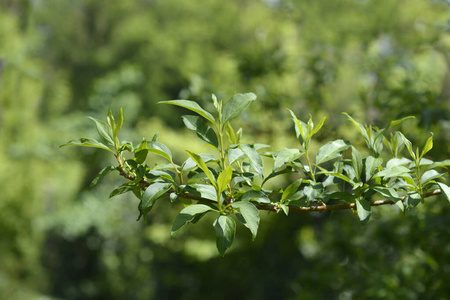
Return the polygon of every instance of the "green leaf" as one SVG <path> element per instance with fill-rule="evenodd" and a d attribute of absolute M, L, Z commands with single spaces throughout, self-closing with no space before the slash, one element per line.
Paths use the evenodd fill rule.
<path fill-rule="evenodd" d="M 247 93 L 245 94 L 235 94 L 232 98 L 227 101 L 223 107 L 222 114 L 222 115 L 223 121 L 222 119 L 223 124 L 235 118 L 245 109 L 250 105 L 252 101 L 256 100 L 256 95 L 252 93 Z"/>
<path fill-rule="evenodd" d="M 365 172 L 366 182 L 370 180 L 376 171 L 381 165 L 383 161 L 381 158 L 375 158 L 372 156 L 368 156 L 365 161 Z"/>
<path fill-rule="evenodd" d="M 145 163 L 144 162 L 148 154 L 149 150 L 147 149 L 141 149 L 143 150 L 136 151 L 134 155 L 135 161 L 139 164 Z"/>
<path fill-rule="evenodd" d="M 109 146 L 114 148 L 115 146 L 111 129 L 106 123 L 91 117 L 89 117 L 91 120 L 95 122 L 98 133 L 101 138 L 101 140 Z"/>
<path fill-rule="evenodd" d="M 232 179 L 233 169 L 231 166 L 229 166 L 221 172 L 218 177 L 217 181 L 218 193 L 221 194 L 225 189 L 226 191 L 227 186 L 231 180 Z"/>
<path fill-rule="evenodd" d="M 201 117 L 197 116 L 187 115 L 183 116 L 182 117 L 184 122 L 187 128 L 191 130 L 196 131 L 198 137 L 216 148 L 218 148 L 218 139 L 216 134 L 214 130 L 203 121 Z"/>
<path fill-rule="evenodd" d="M 399 135 L 402 139 L 404 143 L 408 150 L 408 151 L 413 159 L 414 160 L 416 160 L 416 155 L 413 150 L 412 145 L 412 143 L 400 132 L 398 132 Z"/>
<path fill-rule="evenodd" d="M 268 197 L 264 192 L 260 191 L 251 190 L 246 192 L 241 196 L 241 202 L 246 201 L 255 201 L 259 203 L 271 203 L 270 199 Z"/>
<path fill-rule="evenodd" d="M 115 189 L 110 193 L 109 197 L 111 198 L 115 196 L 123 194 L 127 192 L 135 190 L 135 187 L 128 185 L 123 185 Z"/>
<path fill-rule="evenodd" d="M 238 140 L 235 132 L 230 123 L 231 122 L 226 122 L 225 126 L 227 137 L 228 135 L 228 139 L 230 143 L 231 144 L 237 144 L 238 142 Z"/>
<path fill-rule="evenodd" d="M 409 207 L 415 207 L 422 202 L 423 198 L 419 193 L 411 193 L 407 195 L 406 194 L 405 201 L 404 199 L 406 205 Z"/>
<path fill-rule="evenodd" d="M 253 204 L 248 201 L 239 201 L 232 204 L 233 208 L 237 209 L 242 217 L 241 219 L 238 214 L 237 218 L 240 222 L 249 229 L 252 234 L 253 241 L 256 237 L 260 221 L 260 218 L 258 209 Z"/>
<path fill-rule="evenodd" d="M 230 165 L 237 161 L 246 157 L 245 153 L 240 149 L 239 148 L 235 148 L 235 149 L 232 148 L 227 151 L 228 161 Z"/>
<path fill-rule="evenodd" d="M 425 170 L 434 169 L 440 167 L 445 167 L 450 166 L 450 159 L 449 159 L 442 161 L 438 162 L 434 162 L 428 165 L 425 169 Z M 422 161 L 424 160 L 423 158 Z"/>
<path fill-rule="evenodd" d="M 293 161 L 297 159 L 303 154 L 300 150 L 296 149 L 291 149 L 285 148 L 280 151 L 276 157 L 273 169 L 274 171 L 283 166 L 285 163 Z"/>
<path fill-rule="evenodd" d="M 302 181 L 303 180 L 299 179 L 290 184 L 283 192 L 280 202 L 283 203 L 296 193 Z"/>
<path fill-rule="evenodd" d="M 110 148 L 103 144 L 99 142 L 94 139 L 86 138 L 82 138 L 78 139 L 72 140 L 67 143 L 60 146 L 60 147 L 69 146 L 67 145 L 79 146 L 90 147 L 103 149 L 108 151 L 112 153 L 112 154 L 116 154 Z"/>
<path fill-rule="evenodd" d="M 423 186 L 425 185 L 432 180 L 439 178 L 441 178 L 445 175 L 444 173 L 440 173 L 435 170 L 429 170 L 422 174 L 421 179 L 421 183 Z"/>
<path fill-rule="evenodd" d="M 112 171 L 117 169 L 116 168 L 115 166 L 108 166 L 104 168 L 103 168 L 92 181 L 90 185 L 91 188 L 96 185 L 99 181 Z"/>
<path fill-rule="evenodd" d="M 371 206 L 369 202 L 363 199 L 357 199 L 356 202 L 357 211 L 359 219 L 364 223 L 362 224 L 366 224 L 370 218 L 371 212 Z"/>
<path fill-rule="evenodd" d="M 216 190 L 213 186 L 205 184 L 191 184 L 185 187 L 185 188 L 190 194 L 207 199 L 209 199 L 217 202 L 217 195 Z"/>
<path fill-rule="evenodd" d="M 326 117 L 323 117 L 319 122 L 314 128 L 314 129 L 311 133 L 311 137 L 317 133 L 322 127 L 326 119 Z"/>
<path fill-rule="evenodd" d="M 433 148 L 433 134 L 431 134 L 431 135 L 428 139 L 424 147 L 420 156 L 420 158 L 421 158 L 428 152 Z"/>
<path fill-rule="evenodd" d="M 256 151 L 253 147 L 247 144 L 242 144 L 241 143 L 240 148 L 250 160 L 250 164 L 255 171 L 262 177 L 263 177 L 263 162 L 261 157 Z"/>
<path fill-rule="evenodd" d="M 149 185 L 145 191 L 142 197 L 141 202 L 142 200 L 141 209 L 145 211 L 149 212 L 157 200 L 161 197 L 168 191 L 171 189 L 172 185 L 171 183 L 158 182 L 154 182 Z"/>
<path fill-rule="evenodd" d="M 363 136 L 366 141 L 367 145 L 368 144 L 370 143 L 370 139 L 368 135 L 367 129 L 361 124 L 355 120 L 348 114 L 344 112 L 343 114 L 345 114 L 348 118 L 358 129 Z"/>
<path fill-rule="evenodd" d="M 318 165 L 341 156 L 341 152 L 345 150 L 351 145 L 349 142 L 340 139 L 330 142 L 329 142 L 323 146 L 318 150 L 318 153 L 316 159 L 316 164 Z"/>
<path fill-rule="evenodd" d="M 290 110 L 289 110 L 295 125 L 296 136 L 303 148 L 306 149 L 307 147 L 306 143 L 307 141 L 307 124 L 297 119 L 296 115 Z"/>
<path fill-rule="evenodd" d="M 375 174 L 373 177 L 374 178 L 382 177 L 385 179 L 395 177 L 410 177 L 410 169 L 403 166 L 393 166 L 392 168 L 388 168 Z"/>
<path fill-rule="evenodd" d="M 173 100 L 169 101 L 162 101 L 158 103 L 166 104 L 170 104 L 182 107 L 188 109 L 197 113 L 208 120 L 213 123 L 215 123 L 215 119 L 214 118 L 210 113 L 205 110 L 197 103 L 193 101 L 187 100 Z"/>
<path fill-rule="evenodd" d="M 356 148 L 352 146 L 352 167 L 355 173 L 356 179 L 359 181 L 361 179 L 361 175 L 363 167 L 363 165 L 362 158 L 360 153 Z"/>
<path fill-rule="evenodd" d="M 408 116 L 401 119 L 392 121 L 391 122 L 389 126 L 389 128 L 401 123 L 406 120 L 410 119 L 414 119 L 416 117 L 412 116 Z"/>
<path fill-rule="evenodd" d="M 225 254 L 226 250 L 230 248 L 234 240 L 236 229 L 236 224 L 234 220 L 230 217 L 221 215 L 213 224 L 216 234 L 216 242 L 217 248 L 219 252 L 222 256 Z"/>
<path fill-rule="evenodd" d="M 124 120 L 123 114 L 123 110 L 124 109 L 120 108 L 119 116 L 117 122 L 115 131 L 115 135 L 117 135 L 118 132 L 122 127 Z"/>
<path fill-rule="evenodd" d="M 403 212 L 405 208 L 401 198 L 400 197 L 395 189 L 387 187 L 381 186 L 375 186 L 371 188 L 371 189 L 382 195 L 384 197 L 392 201 L 393 201 Z"/>
<path fill-rule="evenodd" d="M 217 186 L 216 181 L 214 177 L 211 173 L 207 166 L 203 160 L 200 155 L 197 154 L 186 150 L 186 151 L 190 157 L 194 160 L 198 167 L 203 170 L 203 171 L 210 180 L 212 184 L 216 187 Z"/>
<path fill-rule="evenodd" d="M 147 141 L 148 151 L 156 154 L 163 157 L 169 161 L 172 162 L 172 154 L 170 150 L 165 145 L 158 142 L 150 141 L 148 143 Z"/>
<path fill-rule="evenodd" d="M 450 200 L 450 187 L 443 183 L 437 182 L 437 183 L 439 186 L 442 193 L 447 199 L 449 202 Z"/>
<path fill-rule="evenodd" d="M 194 204 L 196 205 L 192 205 L 188 206 L 181 211 L 176 217 L 173 224 L 171 232 L 171 236 L 174 237 L 177 232 L 184 226 L 188 223 L 193 221 L 197 217 L 203 215 L 207 212 L 213 210 L 210 206 L 202 204 Z"/>

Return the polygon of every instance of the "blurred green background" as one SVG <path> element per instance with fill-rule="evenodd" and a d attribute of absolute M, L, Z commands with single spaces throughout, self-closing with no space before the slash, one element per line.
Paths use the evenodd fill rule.
<path fill-rule="evenodd" d="M 182 98 L 196 100 L 204 107 L 212 109 L 211 92 L 225 100 L 237 92 L 254 92 L 259 98 L 234 126 L 244 128 L 244 142 L 271 143 L 274 150 L 298 146 L 286 107 L 292 109 L 300 119 L 327 117 L 327 121 L 316 142 L 323 143 L 338 137 L 347 139 L 363 148 L 363 143 L 357 132 L 340 112 L 348 112 L 359 121 L 385 127 L 391 120 L 411 115 L 417 119 L 405 122 L 400 128 L 416 145 L 422 145 L 433 131 L 435 142 L 429 158 L 439 160 L 450 158 L 450 1 L 334 0 L 247 0 L 115 0 L 0 0 L 0 299 L 409 299 L 448 299 L 450 295 L 450 205 L 441 197 L 428 198 L 425 204 L 404 215 L 393 207 L 377 208 L 368 224 L 363 227 L 351 212 L 285 215 L 262 212 L 262 222 L 257 239 L 252 243 L 249 231 L 239 226 L 236 242 L 224 258 L 218 256 L 211 220 L 205 219 L 196 226 L 190 226 L 174 239 L 170 238 L 171 223 L 179 209 L 161 201 L 152 211 L 148 224 L 136 221 L 138 200 L 127 194 L 109 199 L 109 192 L 124 179 L 109 175 L 100 185 L 90 190 L 89 184 L 99 170 L 114 160 L 104 152 L 81 148 L 57 148 L 72 138 L 97 136 L 94 125 L 85 116 L 104 119 L 109 107 L 117 114 L 119 107 L 125 108 L 125 126 L 120 137 L 134 142 L 159 132 L 161 142 L 169 146 L 180 160 L 186 158 L 185 149 L 204 151 L 194 134 L 184 129 L 180 117 L 185 111 L 176 107 L 157 105 L 158 101 Z"/>

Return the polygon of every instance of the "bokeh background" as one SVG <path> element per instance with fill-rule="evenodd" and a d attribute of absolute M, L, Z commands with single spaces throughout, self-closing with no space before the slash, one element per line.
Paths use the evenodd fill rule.
<path fill-rule="evenodd" d="M 240 226 L 234 246 L 223 259 L 218 255 L 211 220 L 204 219 L 197 226 L 190 226 L 175 238 L 170 238 L 171 223 L 179 209 L 161 201 L 153 210 L 148 223 L 136 222 L 138 199 L 125 195 L 108 199 L 109 192 L 124 179 L 109 175 L 98 187 L 89 188 L 90 181 L 102 167 L 114 161 L 107 153 L 93 149 L 58 147 L 70 139 L 98 136 L 87 115 L 104 119 L 109 107 L 117 114 L 120 107 L 125 109 L 125 126 L 120 137 L 135 142 L 159 132 L 161 142 L 169 146 L 181 162 L 186 156 L 184 149 L 202 150 L 204 145 L 183 128 L 180 117 L 185 111 L 176 107 L 157 105 L 158 101 L 182 98 L 196 100 L 205 108 L 212 108 L 211 93 L 225 100 L 237 92 L 254 92 L 259 98 L 235 124 L 244 128 L 244 142 L 270 143 L 275 151 L 287 147 L 298 147 L 287 108 L 291 109 L 302 119 L 327 117 L 326 125 L 316 138 L 316 145 L 340 137 L 364 148 L 357 131 L 341 112 L 348 112 L 359 121 L 385 127 L 392 120 L 411 115 L 417 118 L 398 127 L 417 145 L 423 145 L 430 133 L 434 133 L 435 144 L 428 157 L 439 161 L 450 157 L 450 1 L 334 0 L 189 0 L 0 0 L 0 299 L 418 299 L 448 299 L 450 295 L 450 204 L 441 197 L 433 197 L 404 215 L 393 207 L 377 208 L 368 224 L 363 227 L 351 212 L 337 212 L 333 214 L 283 214 L 263 213 L 258 237 L 252 243 L 249 231 Z"/>

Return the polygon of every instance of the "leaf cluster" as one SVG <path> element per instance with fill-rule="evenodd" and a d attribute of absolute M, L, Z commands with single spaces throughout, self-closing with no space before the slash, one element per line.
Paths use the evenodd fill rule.
<path fill-rule="evenodd" d="M 450 160 L 435 162 L 423 157 L 433 148 L 433 134 L 421 149 L 414 148 L 411 142 L 399 131 L 387 134 L 390 128 L 408 119 L 392 121 L 387 128 L 382 129 L 361 124 L 346 114 L 364 138 L 370 154 L 364 157 L 361 152 L 348 141 L 340 139 L 328 142 L 319 148 L 316 154 L 310 150 L 311 140 L 323 126 L 325 118 L 314 124 L 312 117 L 306 122 L 299 120 L 293 111 L 290 111 L 300 148 L 285 148 L 278 151 L 269 151 L 270 145 L 242 143 L 242 129 L 235 130 L 230 122 L 239 116 L 256 98 L 255 93 L 236 94 L 226 101 L 218 100 L 213 94 L 212 99 L 215 111 L 211 112 L 204 109 L 196 102 L 188 100 L 172 100 L 159 103 L 179 106 L 193 113 L 182 117 L 184 124 L 215 153 L 196 153 L 186 150 L 189 158 L 180 165 L 175 163 L 170 149 L 158 141 L 158 134 L 150 141 L 144 140 L 136 144 L 118 140 L 118 133 L 123 123 L 123 113 L 121 109 L 117 122 L 109 110 L 106 123 L 92 118 L 102 141 L 86 138 L 71 141 L 61 146 L 72 145 L 100 148 L 114 154 L 117 165 L 104 167 L 92 182 L 91 187 L 112 171 L 116 171 L 128 181 L 111 192 L 110 197 L 132 191 L 139 200 L 139 218 L 146 217 L 158 200 L 165 198 L 172 202 L 182 202 L 184 207 L 175 219 L 172 228 L 172 236 L 189 223 L 195 224 L 207 214 L 216 215 L 213 225 L 216 235 L 217 248 L 222 256 L 232 245 L 236 231 L 236 221 L 248 228 L 254 240 L 257 234 L 260 222 L 259 210 L 269 210 L 288 214 L 293 211 L 323 211 L 352 208 L 364 224 L 370 219 L 373 205 L 395 204 L 404 212 L 415 207 L 431 194 L 442 193 L 450 202 L 450 187 L 444 182 L 449 173 L 436 171 L 450 166 Z M 268 189 L 266 183 L 273 178 L 287 175 L 296 179 L 284 188 Z M 168 163 L 148 165 L 149 153 L 164 158 Z M 269 174 L 264 174 L 263 156 L 273 160 L 273 166 Z M 386 148 L 392 157 L 386 160 L 381 157 L 382 150 Z M 409 158 L 401 156 L 405 148 Z"/>

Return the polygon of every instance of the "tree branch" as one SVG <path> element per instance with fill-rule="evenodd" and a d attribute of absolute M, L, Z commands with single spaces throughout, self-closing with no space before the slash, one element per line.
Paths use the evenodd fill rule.
<path fill-rule="evenodd" d="M 289 212 L 322 212 L 342 210 L 352 209 L 356 209 L 356 203 L 349 203 L 345 204 L 320 205 L 303 207 L 295 206 L 289 206 Z M 187 193 L 179 196 L 182 198 L 213 203 L 218 203 L 214 200 L 205 198 Z M 254 204 L 258 209 L 258 210 L 262 210 L 278 212 L 280 209 L 277 204 L 270 205 Z M 369 202 L 371 206 L 392 205 L 396 202 L 386 199 Z M 122 168 L 118 168 L 120 175 L 131 181 L 135 180 L 135 177 L 129 174 Z M 429 192 L 424 195 L 425 198 L 440 194 L 442 193 L 440 189 L 436 189 Z M 150 183 L 146 179 L 142 179 L 139 183 L 142 187 L 147 187 Z M 400 197 L 399 200 L 404 200 L 405 197 Z M 168 194 L 174 191 L 167 191 Z"/>

